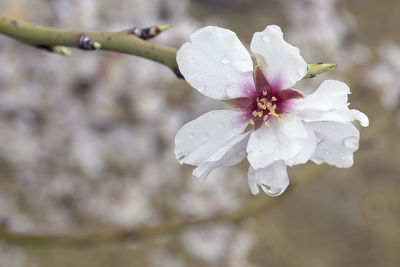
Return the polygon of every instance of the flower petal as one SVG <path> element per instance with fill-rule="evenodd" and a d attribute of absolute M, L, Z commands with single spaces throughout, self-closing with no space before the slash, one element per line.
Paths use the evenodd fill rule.
<path fill-rule="evenodd" d="M 177 62 L 180 70 L 187 82 L 201 93 L 207 96 L 215 99 L 224 100 L 247 96 L 246 89 L 249 85 L 253 85 L 252 70 L 253 72 L 253 63 L 249 54 L 234 32 L 229 30 L 213 26 L 209 26 L 198 30 L 191 35 L 191 42 L 185 43 L 179 50 L 177 54 Z"/>
<path fill-rule="evenodd" d="M 316 148 L 317 144 L 317 140 L 313 129 L 307 125 L 304 125 L 307 131 L 308 138 L 303 147 L 294 157 L 288 160 L 285 160 L 285 164 L 289 165 L 287 166 L 292 166 L 306 163 L 309 159 L 310 160 Z"/>
<path fill-rule="evenodd" d="M 216 168 L 226 166 L 230 166 L 234 165 L 238 163 L 244 159 L 246 155 L 246 148 L 248 141 L 250 132 L 246 132 L 246 133 L 239 136 L 233 139 L 227 144 L 222 148 L 212 155 L 205 161 L 199 165 L 196 169 L 193 170 L 193 175 L 197 177 L 200 181 L 204 181 L 210 173 L 210 172 Z"/>
<path fill-rule="evenodd" d="M 325 80 L 315 92 L 305 97 L 305 99 L 293 100 L 293 111 L 297 113 L 305 122 L 322 121 L 333 121 L 345 123 L 356 120 L 360 121 L 361 125 L 365 127 L 369 125 L 368 117 L 363 113 L 357 110 L 348 108 L 348 99 L 347 95 L 350 94 L 350 88 L 345 83 L 334 80 Z"/>
<path fill-rule="evenodd" d="M 314 129 L 317 139 L 318 144 L 316 150 L 312 156 L 311 160 L 318 164 L 320 164 L 324 162 L 340 168 L 347 168 L 353 166 L 353 153 L 358 149 L 360 136 L 359 131 L 352 123 L 324 122 L 312 122 L 307 125 L 313 129 Z"/>
<path fill-rule="evenodd" d="M 263 125 L 251 134 L 247 148 L 249 163 L 256 169 L 265 167 L 278 160 L 285 160 L 289 161 L 295 157 L 304 147 L 309 142 L 309 136 L 302 122 L 293 117 L 289 119 L 285 119 L 279 123 L 278 120 L 272 120 L 270 126 Z"/>
<path fill-rule="evenodd" d="M 251 192 L 255 195 L 259 193 L 258 186 L 261 186 L 265 193 L 271 196 L 277 196 L 281 194 L 285 191 L 289 184 L 289 180 L 286 169 L 286 166 L 283 161 L 278 161 L 264 168 L 255 169 L 251 166 L 249 167 L 248 176 L 248 181 Z"/>
<path fill-rule="evenodd" d="M 298 48 L 291 45 L 284 40 L 282 31 L 277 25 L 270 25 L 262 32 L 256 32 L 253 37 L 251 44 L 251 50 L 257 55 L 261 56 L 266 65 L 265 74 L 270 86 L 274 90 L 287 89 L 291 87 L 305 76 L 307 72 L 307 64 L 301 56 Z"/>
<path fill-rule="evenodd" d="M 247 125 L 241 119 L 241 113 L 228 110 L 216 110 L 204 114 L 196 119 L 186 124 L 180 129 L 175 138 L 175 155 L 179 162 L 198 166 L 236 137 L 243 133 Z"/>

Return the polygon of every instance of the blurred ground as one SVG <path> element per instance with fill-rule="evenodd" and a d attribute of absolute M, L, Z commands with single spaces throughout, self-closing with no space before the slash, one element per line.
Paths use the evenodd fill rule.
<path fill-rule="evenodd" d="M 173 140 L 178 129 L 186 122 L 211 109 L 219 108 L 221 104 L 201 96 L 182 81 L 178 81 L 168 69 L 150 61 L 114 53 L 89 53 L 74 50 L 71 59 L 36 50 L 0 35 L 0 220 L 13 230 L 39 232 L 43 230 L 66 231 L 96 230 L 161 223 L 178 215 L 202 217 L 233 210 L 252 197 L 247 185 L 247 163 L 215 171 L 205 184 L 200 184 L 191 174 L 191 167 L 179 165 L 173 155 Z M 188 231 L 181 235 L 143 242 L 81 248 L 18 246 L 0 243 L 0 267 L 37 266 L 99 267 L 106 266 L 316 266 L 373 266 L 394 267 L 400 265 L 400 165 L 399 127 L 394 125 L 390 131 L 362 146 L 355 154 L 355 165 L 349 169 L 330 168 L 323 176 L 300 193 L 285 195 L 286 199 L 271 210 L 239 225 L 220 225 Z M 353 94 L 349 97 L 353 107 L 365 112 L 373 125 L 400 100 L 400 41 L 399 0 L 353 0 L 215 1 L 160 1 L 97 1 L 1 0 L 0 14 L 21 18 L 51 26 L 97 30 L 114 30 L 172 22 L 176 27 L 154 40 L 160 43 L 177 47 L 187 40 L 191 32 L 206 25 L 218 25 L 235 31 L 243 42 L 249 45 L 253 32 L 263 30 L 267 24 L 281 24 L 287 40 L 300 48 L 307 62 L 331 61 L 340 65 L 336 71 L 299 84 L 299 88 L 310 91 L 325 79 L 340 79 L 351 85 Z M 292 179 L 296 179 L 297 171 L 314 164 L 289 169 Z M 368 129 L 361 129 L 362 136 Z"/>

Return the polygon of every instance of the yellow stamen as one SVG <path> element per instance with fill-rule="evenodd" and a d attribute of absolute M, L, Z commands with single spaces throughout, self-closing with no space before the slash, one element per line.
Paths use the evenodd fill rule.
<path fill-rule="evenodd" d="M 247 89 L 246 91 L 245 89 L 246 93 L 250 93 L 250 90 Z"/>
<path fill-rule="evenodd" d="M 263 120 L 266 121 L 267 121 L 268 117 L 268 115 L 264 115 L 264 116 Z"/>
<path fill-rule="evenodd" d="M 255 124 L 253 120 L 251 120 L 248 122 L 252 125 L 254 125 Z"/>
<path fill-rule="evenodd" d="M 272 101 L 276 101 L 277 99 L 274 95 L 271 99 Z"/>
<path fill-rule="evenodd" d="M 242 117 L 242 120 L 246 120 L 246 117 Z"/>
<path fill-rule="evenodd" d="M 259 102 L 258 101 L 257 106 L 261 109 L 263 109 L 263 105 Z"/>
<path fill-rule="evenodd" d="M 257 111 L 254 110 L 252 113 L 253 116 L 256 117 L 257 117 Z"/>
<path fill-rule="evenodd" d="M 261 118 L 263 114 L 262 110 L 261 112 L 260 110 L 257 114 L 259 118 Z"/>
<path fill-rule="evenodd" d="M 263 91 L 263 95 L 266 96 L 267 95 L 267 91 Z"/>
<path fill-rule="evenodd" d="M 267 127 L 271 125 L 270 124 L 268 121 L 265 121 L 265 124 Z"/>
<path fill-rule="evenodd" d="M 274 116 L 279 119 L 281 119 L 281 116 L 278 114 L 276 112 L 277 105 L 272 105 L 269 101 L 266 105 L 266 106 L 269 111 L 269 113 L 267 114 Z"/>
<path fill-rule="evenodd" d="M 239 112 L 242 110 L 239 108 L 235 109 Z"/>

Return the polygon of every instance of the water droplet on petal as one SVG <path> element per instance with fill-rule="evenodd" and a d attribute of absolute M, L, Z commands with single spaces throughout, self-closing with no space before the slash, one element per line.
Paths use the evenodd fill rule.
<path fill-rule="evenodd" d="M 271 37 L 267 35 L 263 35 L 265 36 L 262 36 L 262 40 L 266 43 L 271 43 Z"/>
<path fill-rule="evenodd" d="M 237 155 L 240 157 L 244 157 L 246 155 L 246 151 L 242 150 L 244 151 L 240 151 Z"/>
<path fill-rule="evenodd" d="M 223 56 L 221 59 L 221 63 L 225 65 L 229 63 L 228 57 L 227 56 Z"/>
<path fill-rule="evenodd" d="M 344 146 L 350 149 L 357 149 L 358 147 L 358 139 L 355 137 L 348 137 L 343 140 L 343 142 Z"/>
<path fill-rule="evenodd" d="M 315 157 L 312 159 L 315 163 L 320 164 L 324 162 L 324 158 L 320 157 Z"/>
<path fill-rule="evenodd" d="M 261 184 L 261 187 L 265 193 L 271 196 L 277 196 L 281 194 L 284 190 L 281 188 L 270 186 L 263 184 Z"/>
<path fill-rule="evenodd" d="M 235 84 L 231 84 L 227 86 L 225 90 L 226 95 L 231 98 L 236 98 L 241 97 L 243 96 L 242 91 L 239 85 Z"/>
<path fill-rule="evenodd" d="M 226 126 L 224 122 L 220 122 L 217 127 L 219 131 L 220 130 L 226 129 L 225 128 Z"/>
<path fill-rule="evenodd" d="M 209 139 L 210 135 L 209 133 L 205 133 L 201 138 L 204 142 L 205 141 L 208 139 Z"/>
<path fill-rule="evenodd" d="M 195 135 L 194 131 L 193 133 L 192 131 L 190 134 L 189 132 L 188 139 L 190 140 L 194 139 Z"/>

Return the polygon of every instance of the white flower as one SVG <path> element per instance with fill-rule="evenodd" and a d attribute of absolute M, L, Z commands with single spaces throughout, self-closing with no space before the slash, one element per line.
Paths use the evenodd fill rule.
<path fill-rule="evenodd" d="M 203 181 L 212 170 L 218 167 L 235 165 L 246 157 L 250 163 L 248 175 L 250 188 L 253 194 L 259 194 L 258 185 L 268 194 L 273 196 L 280 195 L 287 187 L 289 183 L 286 167 L 304 163 L 311 160 L 319 164 L 324 162 L 339 167 L 350 167 L 353 163 L 353 152 L 358 149 L 359 132 L 351 122 L 358 119 L 364 127 L 369 125 L 368 117 L 357 110 L 349 110 L 347 96 L 350 92 L 348 85 L 338 81 L 330 80 L 324 81 L 315 92 L 307 96 L 291 87 L 307 74 L 307 64 L 300 55 L 299 50 L 286 42 L 279 26 L 271 25 L 262 32 L 255 32 L 251 44 L 251 50 L 254 55 L 254 61 L 233 31 L 217 27 L 209 26 L 197 31 L 191 35 L 191 42 L 184 44 L 178 52 L 177 59 L 179 67 L 187 82 L 204 95 L 219 100 L 227 100 L 236 107 L 238 111 L 224 110 L 217 110 L 209 112 L 183 126 L 177 134 L 175 140 L 175 155 L 179 162 L 198 166 L 192 173 Z M 249 124 L 253 126 L 247 131 Z"/>

